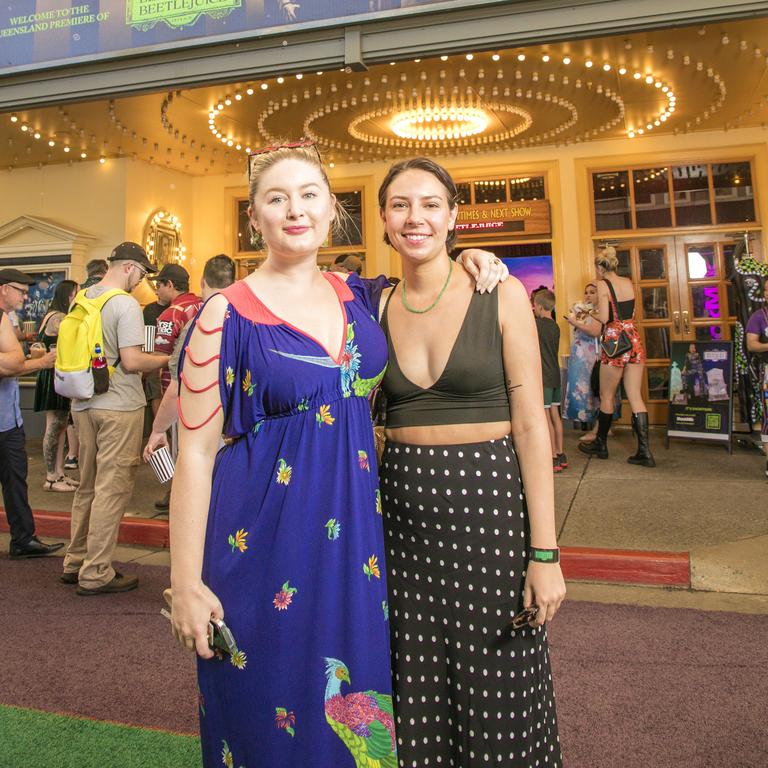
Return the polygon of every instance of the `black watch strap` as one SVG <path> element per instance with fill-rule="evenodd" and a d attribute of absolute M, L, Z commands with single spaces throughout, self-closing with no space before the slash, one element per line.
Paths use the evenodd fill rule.
<path fill-rule="evenodd" d="M 549 549 L 530 547 L 528 561 L 552 564 L 559 563 L 560 558 L 559 555 L 560 551 L 559 548 Z"/>

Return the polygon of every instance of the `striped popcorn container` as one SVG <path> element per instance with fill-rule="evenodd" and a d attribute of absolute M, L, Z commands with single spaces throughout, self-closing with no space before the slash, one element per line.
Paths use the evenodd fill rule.
<path fill-rule="evenodd" d="M 147 353 L 155 352 L 155 342 L 156 326 L 152 325 L 144 325 L 144 340 L 143 351 Z"/>
<path fill-rule="evenodd" d="M 174 475 L 174 462 L 167 447 L 163 446 L 153 452 L 149 458 L 149 463 L 160 483 L 165 483 L 172 479 Z"/>

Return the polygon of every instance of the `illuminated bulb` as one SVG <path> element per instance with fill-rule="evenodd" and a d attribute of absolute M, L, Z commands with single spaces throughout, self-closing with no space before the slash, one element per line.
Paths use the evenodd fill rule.
<path fill-rule="evenodd" d="M 593 66 L 593 62 L 591 60 L 587 60 L 585 63 L 585 67 L 590 68 Z"/>
<path fill-rule="evenodd" d="M 104 157 L 102 155 L 99 159 L 99 163 L 103 165 L 106 161 Z"/>
<path fill-rule="evenodd" d="M 641 135 L 644 134 L 644 130 L 645 129 L 641 128 L 637 130 L 637 133 Z"/>
<path fill-rule="evenodd" d="M 224 103 L 226 106 L 230 106 L 232 102 L 231 98 L 227 97 L 226 99 L 225 97 Z"/>
<path fill-rule="evenodd" d="M 667 86 L 663 86 L 662 88 L 662 92 L 664 93 L 668 93 L 669 91 L 669 87 Z"/>
<path fill-rule="evenodd" d="M 517 60 L 521 62 L 524 61 L 525 61 L 526 57 L 525 54 L 521 53 L 519 55 L 518 53 Z"/>
<path fill-rule="evenodd" d="M 233 140 L 229 139 L 228 141 L 227 139 L 226 145 L 232 147 L 234 143 Z"/>
<path fill-rule="evenodd" d="M 654 82 L 655 88 L 660 88 L 662 87 L 662 83 L 659 81 Z"/>
<path fill-rule="evenodd" d="M 70 152 L 70 148 L 69 146 L 65 146 L 63 149 L 63 150 L 65 153 L 69 153 Z"/>
<path fill-rule="evenodd" d="M 725 34 L 724 34 L 721 39 L 721 41 L 723 45 L 727 45 L 729 42 L 729 37 Z"/>
<path fill-rule="evenodd" d="M 629 130 L 628 132 L 628 136 L 629 138 L 633 138 L 635 137 L 635 133 L 633 130 Z"/>
<path fill-rule="evenodd" d="M 265 83 L 261 83 L 260 88 L 263 90 L 267 90 L 268 88 L 268 84 L 264 82 Z"/>
<path fill-rule="evenodd" d="M 10 118 L 11 122 L 14 123 L 18 122 L 18 118 L 16 114 L 12 114 Z"/>
<path fill-rule="evenodd" d="M 641 73 L 637 72 L 635 72 L 633 76 L 633 78 L 637 80 L 641 79 L 642 76 Z"/>
<path fill-rule="evenodd" d="M 470 53 L 465 56 L 467 61 L 472 61 L 474 57 L 474 55 Z"/>
<path fill-rule="evenodd" d="M 224 108 L 224 104 L 222 103 L 218 103 L 216 108 L 218 111 L 222 111 Z"/>
<path fill-rule="evenodd" d="M 440 57 L 441 61 L 446 61 L 448 60 L 448 56 L 444 55 Z"/>
<path fill-rule="evenodd" d="M 246 90 L 246 94 L 249 96 L 253 95 L 254 91 L 253 88 L 249 88 Z"/>
<path fill-rule="evenodd" d="M 545 53 L 542 57 L 542 61 L 545 63 L 546 63 L 550 61 L 550 55 L 546 54 Z"/>
<path fill-rule="evenodd" d="M 571 63 L 571 58 L 567 56 L 566 55 L 563 59 L 563 64 L 567 65 Z"/>
<path fill-rule="evenodd" d="M 620 67 L 618 71 L 620 75 L 625 75 L 627 71 L 628 70 L 624 67 Z"/>
<path fill-rule="evenodd" d="M 299 80 L 303 79 L 303 75 L 302 73 L 298 73 L 296 76 L 296 79 Z"/>
<path fill-rule="evenodd" d="M 87 153 L 85 152 L 81 152 L 80 156 L 82 159 L 86 159 L 87 155 Z"/>
<path fill-rule="evenodd" d="M 656 126 L 660 126 L 660 122 L 658 119 L 654 121 L 654 125 Z"/>
<path fill-rule="evenodd" d="M 492 58 L 492 61 L 496 62 L 500 60 L 500 58 L 501 58 L 499 54 L 493 54 L 491 58 Z"/>
<path fill-rule="evenodd" d="M 50 147 L 54 147 L 55 146 L 55 142 L 54 140 L 50 140 L 49 139 L 48 144 Z"/>
<path fill-rule="evenodd" d="M 27 125 L 26 124 L 22 124 L 20 127 L 23 132 L 27 132 L 29 129 Z"/>
<path fill-rule="evenodd" d="M 603 66 L 603 70 L 607 72 L 608 71 L 610 71 L 611 67 L 612 66 L 608 63 L 605 63 Z"/>
<path fill-rule="evenodd" d="M 242 98 L 242 94 L 238 92 L 238 93 L 235 94 L 235 100 L 240 101 Z"/>
<path fill-rule="evenodd" d="M 41 134 L 39 132 L 35 132 L 34 134 L 34 138 L 36 139 L 40 139 L 41 138 Z"/>
<path fill-rule="evenodd" d="M 284 83 L 285 79 L 283 76 L 277 78 L 277 83 L 280 84 Z"/>
<path fill-rule="evenodd" d="M 651 75 L 647 75 L 645 78 L 645 83 L 650 85 L 654 83 L 654 79 Z"/>

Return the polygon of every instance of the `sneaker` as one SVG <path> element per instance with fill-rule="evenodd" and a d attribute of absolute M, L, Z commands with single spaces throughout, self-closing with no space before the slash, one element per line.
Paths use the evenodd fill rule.
<path fill-rule="evenodd" d="M 65 460 L 64 465 L 64 470 L 74 470 L 78 469 L 78 459 L 76 456 L 72 457 L 67 456 Z"/>
<path fill-rule="evenodd" d="M 568 462 L 566 454 L 562 453 L 558 455 L 558 458 L 561 468 L 564 469 L 568 467 Z"/>
<path fill-rule="evenodd" d="M 562 467 L 560 463 L 560 460 L 559 455 L 558 457 L 554 457 L 552 458 L 553 466 L 553 472 L 558 473 L 562 471 Z"/>
<path fill-rule="evenodd" d="M 111 581 L 99 587 L 90 589 L 79 585 L 77 588 L 76 593 L 81 596 L 86 596 L 124 592 L 137 588 L 139 580 L 137 576 L 127 576 L 115 571 L 115 575 Z"/>

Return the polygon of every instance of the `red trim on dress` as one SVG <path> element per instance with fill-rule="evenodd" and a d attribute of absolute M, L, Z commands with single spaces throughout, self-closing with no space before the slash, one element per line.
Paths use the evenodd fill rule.
<path fill-rule="evenodd" d="M 218 379 L 213 380 L 210 384 L 202 388 L 193 388 L 189 383 L 182 370 L 180 379 L 188 391 L 192 393 L 201 393 L 209 390 L 215 386 L 219 383 Z"/>
<path fill-rule="evenodd" d="M 189 345 L 185 349 L 185 359 L 189 359 L 192 364 L 197 367 L 203 367 L 209 364 L 215 360 L 220 358 L 220 354 L 217 354 L 205 361 L 199 362 L 195 360 L 189 349 Z"/>
<path fill-rule="evenodd" d="M 207 335 L 211 335 L 215 333 L 222 332 L 223 330 L 223 325 L 212 329 L 208 329 L 204 328 L 200 322 L 198 322 L 195 327 L 196 329 L 200 330 L 203 334 Z"/>
<path fill-rule="evenodd" d="M 202 422 L 200 424 L 193 426 L 187 423 L 183 415 L 181 403 L 181 397 L 179 397 L 177 401 L 177 410 L 179 418 L 184 427 L 190 430 L 196 430 L 204 426 L 209 423 L 223 406 L 220 402 L 212 413 Z"/>

